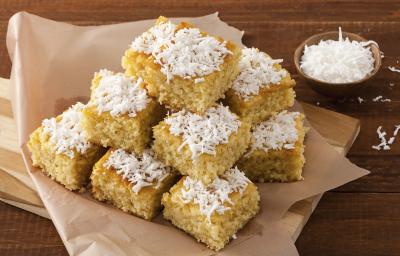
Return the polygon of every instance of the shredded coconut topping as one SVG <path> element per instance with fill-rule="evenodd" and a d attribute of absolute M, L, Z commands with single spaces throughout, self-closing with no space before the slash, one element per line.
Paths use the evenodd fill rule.
<path fill-rule="evenodd" d="M 87 139 L 81 126 L 81 121 L 84 115 L 80 112 L 85 108 L 85 105 L 79 102 L 72 106 L 66 111 L 61 115 L 61 120 L 57 121 L 56 118 L 45 119 L 42 121 L 43 131 L 50 135 L 49 142 L 55 146 L 56 152 L 58 154 L 64 154 L 68 156 L 73 159 L 75 154 L 74 150 L 82 154 L 83 154 L 90 148 L 91 144 Z"/>
<path fill-rule="evenodd" d="M 234 203 L 230 200 L 229 195 L 234 192 L 239 192 L 241 195 L 251 181 L 236 167 L 225 172 L 221 177 L 217 177 L 210 185 L 206 186 L 200 181 L 193 180 L 188 175 L 184 180 L 180 198 L 186 204 L 192 202 L 199 205 L 200 211 L 202 215 L 207 216 L 208 222 L 215 211 L 219 214 L 224 214 L 224 212 L 230 210 L 230 207 L 225 204 L 233 205 Z"/>
<path fill-rule="evenodd" d="M 242 50 L 242 56 L 239 65 L 240 72 L 238 76 L 234 82 L 232 87 L 237 95 L 241 97 L 246 101 L 250 99 L 253 95 L 258 95 L 260 88 L 268 88 L 279 83 L 284 77 L 288 75 L 287 71 L 283 69 L 277 70 L 274 65 L 282 62 L 284 60 L 280 59 L 274 60 L 264 52 L 260 52 L 257 48 L 246 48 Z"/>
<path fill-rule="evenodd" d="M 122 176 L 122 178 L 127 180 L 133 184 L 132 189 L 136 194 L 139 193 L 142 188 L 148 186 L 153 186 L 157 189 L 160 185 L 163 180 L 172 172 L 170 167 L 165 166 L 162 162 L 156 159 L 153 151 L 149 150 L 145 150 L 141 158 L 137 157 L 134 153 L 128 153 L 121 149 L 113 151 L 108 160 L 104 163 L 104 167 L 109 168 L 114 168 L 118 174 Z"/>
<path fill-rule="evenodd" d="M 216 154 L 215 149 L 217 145 L 228 143 L 230 134 L 237 131 L 241 123 L 237 116 L 231 112 L 228 107 L 218 105 L 217 107 L 213 107 L 209 109 L 202 115 L 189 112 L 183 110 L 174 114 L 166 119 L 165 122 L 170 125 L 169 129 L 170 133 L 176 136 L 183 136 L 183 142 L 178 150 L 180 151 L 187 144 L 192 154 L 192 159 L 195 160 L 197 156 L 204 153 L 212 155 Z"/>
<path fill-rule="evenodd" d="M 167 41 L 171 40 L 174 35 L 176 29 L 176 25 L 168 21 L 163 23 L 158 24 L 152 27 L 134 40 L 131 45 L 131 48 L 139 52 L 144 52 L 145 54 L 149 54 L 156 55 L 166 43 Z"/>
<path fill-rule="evenodd" d="M 301 114 L 298 112 L 288 112 L 285 110 L 278 114 L 273 116 L 268 120 L 261 123 L 255 128 L 252 134 L 253 141 L 250 148 L 250 152 L 257 150 L 263 150 L 267 152 L 269 150 L 291 149 L 295 148 L 295 143 L 298 139 L 298 133 L 296 127 L 296 119 Z"/>
<path fill-rule="evenodd" d="M 98 86 L 93 93 L 92 103 L 95 105 L 99 113 L 108 112 L 113 116 L 117 116 L 126 114 L 130 117 L 135 117 L 137 113 L 144 109 L 150 100 L 145 89 L 141 88 L 142 78 L 135 79 L 135 78 L 126 76 L 121 73 L 114 74 L 110 71 L 106 70 L 102 70 L 98 73 L 101 77 L 101 79 Z"/>
<path fill-rule="evenodd" d="M 233 53 L 226 48 L 226 42 L 221 42 L 211 36 L 206 36 L 201 33 L 199 29 L 195 28 L 184 28 L 176 31 L 176 26 L 169 22 L 156 25 L 139 37 L 135 39 L 131 46 L 134 50 L 150 54 L 155 58 L 155 62 L 161 66 L 161 71 L 167 78 L 168 82 L 176 76 L 186 79 L 203 77 L 215 71 L 220 70 L 219 66 L 223 64 L 225 56 Z"/>
<path fill-rule="evenodd" d="M 398 69 L 393 66 L 389 66 L 388 69 L 393 72 L 397 72 L 400 73 L 400 69 Z"/>
<path fill-rule="evenodd" d="M 371 50 L 368 46 L 372 43 L 377 44 L 372 41 L 364 42 L 350 41 L 349 38 L 343 39 L 341 29 L 339 26 L 339 37 L 338 41 L 332 40 L 321 40 L 317 45 L 305 46 L 303 55 L 301 58 L 301 69 L 308 75 L 319 80 L 334 83 L 342 83 L 358 81 L 362 79 L 374 70 L 374 59 Z"/>

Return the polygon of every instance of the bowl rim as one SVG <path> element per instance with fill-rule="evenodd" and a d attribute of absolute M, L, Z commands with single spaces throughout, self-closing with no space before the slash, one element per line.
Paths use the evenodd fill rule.
<path fill-rule="evenodd" d="M 379 45 L 376 43 L 372 43 L 370 47 L 375 47 L 379 53 L 377 57 L 371 49 L 375 61 L 374 66 L 374 70 L 362 79 L 357 81 L 341 83 L 333 83 L 324 81 L 310 76 L 304 73 L 300 67 L 300 60 L 303 55 L 305 45 L 316 45 L 314 44 L 309 44 L 309 42 L 316 39 L 320 41 L 322 37 L 327 35 L 334 34 L 339 34 L 339 31 L 328 31 L 321 33 L 315 34 L 309 37 L 302 42 L 296 49 L 293 56 L 293 59 L 297 73 L 307 79 L 317 83 L 323 84 L 329 86 L 343 86 L 359 84 L 364 82 L 374 77 L 379 71 L 382 64 L 382 58 L 381 58 Z M 350 37 L 355 38 L 351 40 L 353 40 L 365 42 L 369 41 L 367 39 L 357 34 L 349 32 L 342 31 L 342 35 L 346 37 Z"/>

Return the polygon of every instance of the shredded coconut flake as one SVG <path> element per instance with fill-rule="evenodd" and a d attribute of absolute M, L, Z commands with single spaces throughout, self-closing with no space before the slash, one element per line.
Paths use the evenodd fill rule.
<path fill-rule="evenodd" d="M 388 69 L 393 72 L 397 72 L 400 73 L 400 69 L 398 69 L 393 66 L 389 66 Z"/>
<path fill-rule="evenodd" d="M 226 48 L 226 42 L 221 42 L 211 36 L 206 36 L 201 33 L 199 29 L 195 28 L 184 28 L 176 31 L 176 26 L 169 22 L 157 25 L 134 40 L 131 47 L 136 50 L 153 56 L 155 60 L 161 67 L 161 71 L 166 77 L 168 82 L 176 76 L 186 79 L 202 77 L 220 69 L 220 65 L 224 63 L 224 57 L 233 53 Z"/>
<path fill-rule="evenodd" d="M 387 98 L 382 98 L 384 97 L 380 95 L 372 99 L 373 102 L 391 102 L 391 99 Z"/>
<path fill-rule="evenodd" d="M 98 73 L 101 77 L 98 87 L 94 90 L 91 104 L 95 105 L 99 113 L 108 112 L 113 116 L 119 116 L 127 113 L 129 117 L 135 117 L 137 113 L 144 109 L 150 100 L 145 89 L 141 88 L 143 80 L 139 77 L 136 81 L 135 78 L 126 76 L 121 73 L 114 74 L 110 71 L 106 70 L 102 70 Z"/>
<path fill-rule="evenodd" d="M 360 105 L 362 102 L 364 102 L 364 99 L 360 97 L 357 97 L 357 99 Z"/>
<path fill-rule="evenodd" d="M 263 150 L 267 152 L 269 150 L 292 149 L 295 147 L 295 143 L 298 139 L 298 134 L 296 126 L 296 119 L 301 114 L 298 112 L 288 112 L 285 110 L 276 115 L 271 117 L 270 119 L 259 124 L 254 130 L 252 134 L 253 140 L 249 153 L 250 153 L 256 150 Z"/>
<path fill-rule="evenodd" d="M 274 65 L 282 62 L 284 60 L 280 59 L 274 60 L 264 52 L 260 52 L 257 48 L 246 48 L 242 50 L 242 56 L 239 65 L 240 72 L 238 76 L 233 83 L 232 87 L 237 95 L 247 101 L 253 96 L 258 95 L 260 88 L 269 88 L 270 86 L 277 85 L 284 77 L 288 75 L 287 71 L 283 69 L 277 70 Z"/>
<path fill-rule="evenodd" d="M 379 151 L 380 150 L 389 150 L 391 149 L 390 144 L 391 146 L 394 142 L 398 133 L 400 130 L 400 125 L 395 125 L 395 129 L 393 133 L 393 136 L 389 138 L 389 140 L 386 139 L 386 137 L 387 133 L 384 131 L 382 131 L 382 126 L 379 126 L 376 131 L 379 139 L 380 139 L 380 143 L 377 145 L 373 145 L 372 148 Z"/>
<path fill-rule="evenodd" d="M 83 117 L 81 112 L 85 107 L 85 105 L 79 102 L 72 106 L 66 111 L 61 115 L 61 120 L 58 121 L 54 118 L 46 119 L 42 121 L 43 131 L 50 135 L 49 141 L 55 148 L 57 154 L 64 154 L 68 156 L 73 159 L 75 154 L 74 150 L 82 154 L 86 153 L 86 151 L 90 148 L 91 144 L 87 139 L 81 126 L 81 121 Z"/>
<path fill-rule="evenodd" d="M 160 52 L 161 48 L 166 44 L 166 42 L 172 39 L 174 35 L 176 29 L 176 25 L 168 21 L 168 22 L 161 23 L 151 28 L 133 41 L 131 45 L 131 48 L 139 52 L 143 52 L 146 54 L 150 54 L 155 55 Z"/>
<path fill-rule="evenodd" d="M 224 212 L 230 210 L 230 207 L 225 205 L 228 204 L 233 205 L 234 203 L 230 200 L 229 195 L 234 192 L 239 192 L 241 195 L 251 181 L 236 167 L 225 172 L 221 177 L 217 177 L 210 185 L 206 186 L 200 181 L 193 180 L 188 175 L 185 179 L 183 183 L 182 193 L 180 197 L 185 204 L 190 203 L 198 204 L 202 215 L 207 216 L 209 223 L 213 213 L 224 214 Z"/>
<path fill-rule="evenodd" d="M 329 40 L 326 41 L 322 40 L 317 45 L 305 46 L 303 55 L 301 59 L 301 69 L 308 75 L 319 80 L 334 83 L 342 83 L 358 81 L 362 79 L 374 70 L 374 59 L 369 46 L 372 43 L 377 44 L 372 41 L 365 42 L 351 41 L 347 38 L 343 40 L 340 26 L 339 28 L 339 41 Z"/>
<path fill-rule="evenodd" d="M 196 78 L 195 80 L 195 84 L 200 83 L 205 81 L 205 79 L 203 78 Z"/>
<path fill-rule="evenodd" d="M 137 195 L 143 187 L 153 186 L 157 189 L 160 185 L 163 180 L 171 173 L 171 169 L 155 158 L 153 151 L 149 150 L 145 150 L 141 158 L 137 157 L 134 153 L 128 153 L 121 149 L 113 151 L 108 160 L 104 163 L 104 167 L 108 168 L 112 168 L 116 170 L 117 174 L 121 175 L 123 179 L 127 180 L 133 184 L 132 189 Z"/>
<path fill-rule="evenodd" d="M 183 136 L 183 142 L 179 149 L 180 151 L 186 144 L 191 151 L 193 160 L 197 159 L 197 156 L 204 153 L 212 155 L 216 154 L 215 149 L 217 145 L 228 143 L 230 134 L 237 131 L 241 123 L 237 116 L 231 112 L 228 107 L 220 105 L 216 107 L 210 108 L 202 115 L 196 114 L 183 110 L 168 117 L 165 121 L 170 127 L 169 129 L 170 133 L 176 136 Z"/>

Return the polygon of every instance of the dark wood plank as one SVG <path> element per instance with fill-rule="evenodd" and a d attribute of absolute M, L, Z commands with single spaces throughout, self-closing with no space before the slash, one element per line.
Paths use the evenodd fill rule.
<path fill-rule="evenodd" d="M 326 193 L 304 229 L 296 244 L 301 255 L 335 255 L 339 256 L 370 255 L 380 255 L 384 256 L 391 255 L 400 255 L 400 245 L 399 241 L 400 235 L 400 208 L 395 206 L 400 203 L 399 194 L 388 193 L 388 194 L 376 193 Z"/>
<path fill-rule="evenodd" d="M 359 166 L 367 169 L 371 171 L 370 174 L 360 179 L 353 182 L 347 184 L 334 190 L 340 192 L 358 192 L 363 193 L 367 192 L 384 193 L 400 193 L 400 173 L 399 175 L 400 158 L 397 156 L 380 156 L 378 161 L 376 157 L 364 156 L 357 156 L 355 157 L 350 157 L 351 161 Z M 400 208 L 400 206 L 394 205 L 393 208 Z"/>
<path fill-rule="evenodd" d="M 63 245 L 51 221 L 33 214 L 1 202 L 0 203 L 0 217 L 1 221 L 0 230 L 0 255 L 5 255 L 9 256 L 16 255 L 39 255 L 43 256 L 48 255 L 68 255 L 66 250 Z"/>

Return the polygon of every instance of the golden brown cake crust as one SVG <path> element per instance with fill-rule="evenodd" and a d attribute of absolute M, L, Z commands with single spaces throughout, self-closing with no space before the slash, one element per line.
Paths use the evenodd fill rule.
<path fill-rule="evenodd" d="M 108 112 L 99 113 L 97 108 L 93 103 L 93 92 L 99 85 L 101 77 L 97 72 L 92 82 L 92 97 L 87 107 L 82 111 L 83 115 L 82 126 L 91 142 L 107 147 L 120 148 L 140 154 L 147 147 L 151 140 L 152 136 L 152 126 L 158 123 L 164 116 L 166 112 L 164 108 L 157 103 L 154 99 L 150 99 L 145 108 L 132 117 L 127 114 L 113 116 Z"/>
<path fill-rule="evenodd" d="M 239 115 L 243 119 L 252 124 L 253 127 L 259 123 L 267 119 L 274 114 L 293 106 L 295 97 L 295 93 L 293 89 L 295 82 L 289 75 L 284 78 L 281 81 L 278 85 L 273 85 L 265 88 L 261 88 L 258 94 L 253 96 L 248 100 L 244 99 L 235 92 L 232 88 L 227 91 L 225 101 L 232 111 Z"/>
<path fill-rule="evenodd" d="M 198 113 L 202 113 L 214 105 L 217 100 L 223 98 L 225 93 L 231 86 L 238 73 L 238 64 L 241 54 L 240 48 L 232 42 L 228 41 L 225 47 L 234 54 L 225 56 L 223 64 L 219 67 L 221 71 L 215 71 L 208 75 L 204 76 L 204 81 L 196 83 L 195 78 L 187 79 L 176 76 L 171 81 L 167 82 L 167 78 L 161 71 L 161 66 L 155 62 L 154 56 L 150 55 L 130 49 L 126 50 L 125 54 L 122 59 L 122 65 L 127 75 L 132 76 L 141 76 L 146 82 L 146 87 L 150 95 L 157 98 L 160 103 L 165 105 L 173 111 L 177 111 L 183 109 Z M 178 24 L 176 29 L 180 29 L 192 26 L 187 23 Z M 156 23 L 161 23 L 166 22 L 166 17 L 161 17 Z M 220 38 L 216 37 L 220 41 L 224 40 Z M 201 32 L 205 35 L 208 33 Z"/>
<path fill-rule="evenodd" d="M 150 220 L 156 216 L 161 210 L 161 198 L 163 193 L 169 190 L 170 187 L 176 182 L 177 175 L 176 171 L 172 173 L 162 181 L 159 188 L 155 188 L 154 186 L 150 186 L 142 187 L 137 194 L 132 190 L 133 184 L 118 174 L 114 168 L 105 168 L 104 165 L 113 151 L 113 149 L 109 149 L 107 153 L 95 164 L 92 174 L 90 177 L 92 187 L 91 191 L 94 198 L 100 201 L 104 201 L 114 205 L 124 211 L 148 220 Z"/>
<path fill-rule="evenodd" d="M 191 203 L 184 204 L 180 198 L 184 177 L 168 192 L 164 194 L 162 200 L 164 206 L 163 217 L 171 221 L 174 225 L 195 237 L 197 241 L 205 243 L 208 247 L 216 251 L 223 249 L 237 231 L 244 227 L 246 223 L 256 215 L 259 210 L 259 203 L 260 197 L 257 188 L 254 184 L 250 183 L 242 195 L 238 192 L 231 193 L 229 197 L 233 204 L 228 206 L 232 208 L 223 214 L 213 213 L 209 222 L 206 216 L 202 215 L 197 204 Z"/>
<path fill-rule="evenodd" d="M 63 154 L 57 154 L 53 146 L 49 141 L 49 135 L 43 132 L 43 128 L 39 127 L 31 134 L 27 145 L 30 151 L 33 164 L 33 166 L 41 168 L 43 172 L 52 179 L 63 185 L 70 190 L 83 190 L 89 182 L 89 177 L 94 163 L 104 154 L 105 150 L 101 147 L 93 144 L 84 155 L 74 150 L 74 158 L 71 158 Z M 61 117 L 57 117 L 58 121 Z"/>
<path fill-rule="evenodd" d="M 295 144 L 293 149 L 271 150 L 265 151 L 260 149 L 256 150 L 241 157 L 237 164 L 240 169 L 245 173 L 248 178 L 254 182 L 290 182 L 302 180 L 302 170 L 305 163 L 304 152 L 304 140 L 307 129 L 303 124 L 304 115 L 301 114 L 296 120 L 296 128 L 298 132 L 298 139 Z"/>

